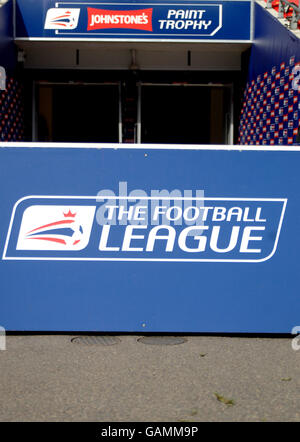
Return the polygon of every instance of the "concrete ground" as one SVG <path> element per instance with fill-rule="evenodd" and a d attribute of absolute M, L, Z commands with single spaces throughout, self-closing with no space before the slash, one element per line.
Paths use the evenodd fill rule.
<path fill-rule="evenodd" d="M 138 336 L 120 336 L 121 343 L 109 346 L 96 344 L 86 345 L 70 342 L 74 336 L 64 335 L 12 335 L 7 337 L 7 350 L 0 352 L 0 421 L 111 421 L 115 422 L 150 421 L 192 422 L 207 421 L 300 421 L 300 351 L 293 351 L 290 338 L 253 338 L 202 336 L 188 336 L 184 344 L 169 346 L 146 345 L 137 341 Z"/>

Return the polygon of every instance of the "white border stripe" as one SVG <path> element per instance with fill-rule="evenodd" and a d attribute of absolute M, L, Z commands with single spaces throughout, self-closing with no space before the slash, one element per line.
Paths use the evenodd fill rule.
<path fill-rule="evenodd" d="M 53 148 L 82 149 L 111 149 L 116 150 L 120 149 L 157 150 L 195 150 L 204 151 L 202 150 L 211 151 L 237 151 L 241 152 L 246 151 L 254 151 L 261 152 L 265 151 L 274 152 L 300 152 L 300 146 L 250 146 L 228 145 L 203 145 L 159 144 L 134 144 L 100 143 L 60 143 L 30 142 L 0 142 L 0 148 L 21 148 L 19 147 L 28 148 Z"/>

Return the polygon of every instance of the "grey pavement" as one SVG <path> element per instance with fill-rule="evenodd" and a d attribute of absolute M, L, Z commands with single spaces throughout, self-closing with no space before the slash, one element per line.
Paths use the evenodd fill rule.
<path fill-rule="evenodd" d="M 300 351 L 291 350 L 291 339 L 279 338 L 188 336 L 185 344 L 169 346 L 145 345 L 137 342 L 138 336 L 128 335 L 120 337 L 121 342 L 113 346 L 73 344 L 69 335 L 18 335 L 7 337 L 7 349 L 0 352 L 0 421 L 111 421 L 115 422 L 152 421 L 190 422 L 219 421 L 300 421 Z M 223 403 L 233 400 L 234 405 Z"/>

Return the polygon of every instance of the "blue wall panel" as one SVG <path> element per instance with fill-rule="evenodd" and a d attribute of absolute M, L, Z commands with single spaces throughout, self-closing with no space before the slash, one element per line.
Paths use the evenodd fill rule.
<path fill-rule="evenodd" d="M 194 150 L 139 149 L 35 148 L 1 147 L 0 152 L 0 246 L 2 258 L 0 262 L 0 324 L 8 330 L 166 332 L 216 332 L 289 333 L 299 322 L 299 297 L 300 201 L 299 178 L 300 152 L 280 151 L 249 151 L 204 149 Z M 153 190 L 177 189 L 181 195 L 190 190 L 189 196 L 204 195 L 204 206 L 223 207 L 227 213 L 231 207 L 243 208 L 243 220 L 233 216 L 230 220 L 212 220 L 212 208 L 205 224 L 209 230 L 202 232 L 209 239 L 213 227 L 218 225 L 223 233 L 218 246 L 226 249 L 233 226 L 240 227 L 240 233 L 248 226 L 264 228 L 253 232 L 248 252 L 241 252 L 240 236 L 235 250 L 225 253 L 214 253 L 208 248 L 203 252 L 192 253 L 180 251 L 177 242 L 171 251 L 165 252 L 166 240 L 158 240 L 153 251 L 99 251 L 99 240 L 104 230 L 92 212 L 93 223 L 88 241 L 81 249 L 72 243 L 70 247 L 54 250 L 40 239 L 35 239 L 39 246 L 34 250 L 34 237 L 67 238 L 68 230 L 59 235 L 58 226 L 44 227 L 53 221 L 52 210 L 56 210 L 69 228 L 73 214 L 92 206 L 97 210 L 103 203 L 94 199 L 98 192 L 109 189 L 118 195 L 120 182 L 127 182 L 128 193 L 135 189 L 143 190 L 149 196 Z M 125 226 L 111 226 L 110 246 L 121 246 L 123 238 Z M 136 230 L 134 234 L 147 236 L 153 227 L 149 225 L 143 230 Z M 132 246 L 145 248 L 145 239 L 133 239 Z M 175 225 L 176 241 L 185 225 Z M 196 247 L 197 241 L 192 237 L 186 240 L 189 247 Z M 82 221 L 83 231 L 88 232 L 87 224 Z M 245 218 L 245 207 L 251 210 Z M 92 260 L 98 257 L 106 260 Z"/>
<path fill-rule="evenodd" d="M 250 61 L 249 72 L 249 81 L 256 79 L 258 75 L 271 70 L 275 66 L 280 66 L 284 61 L 287 66 L 291 57 L 295 57 L 296 61 L 300 61 L 300 40 L 293 33 L 289 31 L 275 18 L 271 14 L 255 2 L 255 32 Z"/>
<path fill-rule="evenodd" d="M 259 5 L 255 3 L 255 31 L 254 40 L 251 50 L 248 79 L 245 89 L 239 129 L 239 144 L 249 145 L 299 145 L 300 86 L 300 40 L 288 30 L 276 19 Z"/>

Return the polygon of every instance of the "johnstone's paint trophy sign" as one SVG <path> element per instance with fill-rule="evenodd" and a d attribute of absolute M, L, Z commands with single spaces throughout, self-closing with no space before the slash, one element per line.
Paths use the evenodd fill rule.
<path fill-rule="evenodd" d="M 31 0 L 18 0 L 17 29 L 17 38 L 90 39 L 108 40 L 115 39 L 170 40 L 208 39 L 217 40 L 250 40 L 250 1 L 222 1 L 214 3 L 208 2 L 170 3 L 172 2 L 154 3 L 142 1 L 137 3 L 123 2 L 106 3 L 102 2 L 56 2 L 45 0 L 31 8 Z"/>

